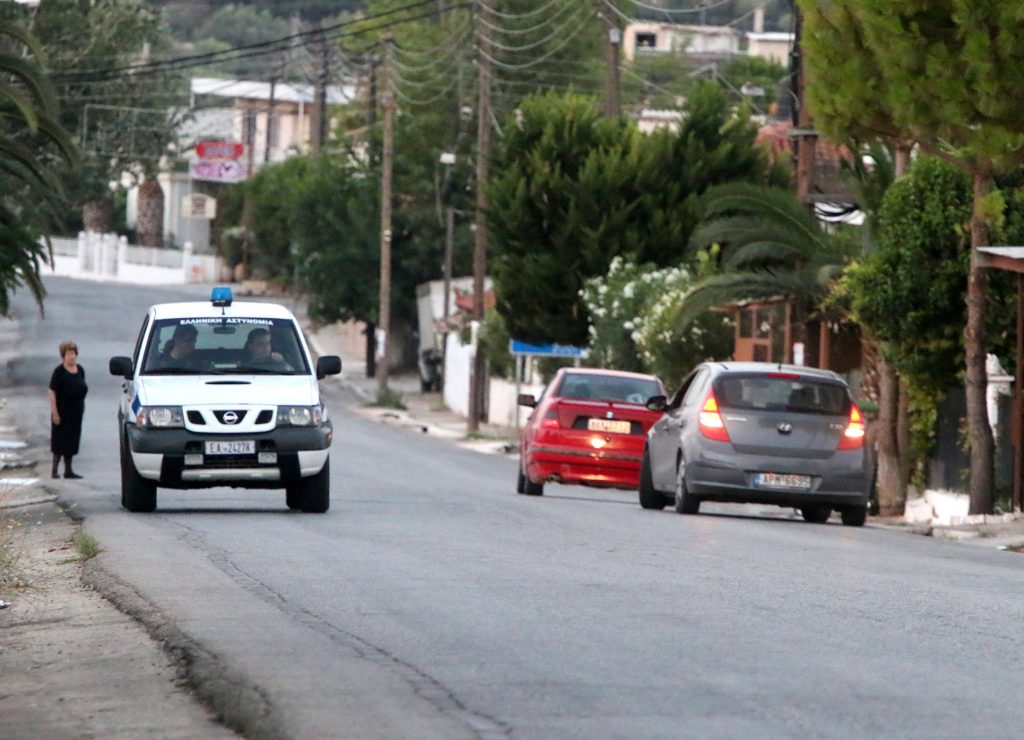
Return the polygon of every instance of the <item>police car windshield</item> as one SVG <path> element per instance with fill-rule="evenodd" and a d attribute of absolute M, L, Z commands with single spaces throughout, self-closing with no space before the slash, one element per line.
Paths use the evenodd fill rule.
<path fill-rule="evenodd" d="M 294 322 L 290 320 L 250 317 L 195 318 L 163 319 L 155 321 L 145 352 L 142 375 L 252 374 L 305 375 L 310 373 Z"/>

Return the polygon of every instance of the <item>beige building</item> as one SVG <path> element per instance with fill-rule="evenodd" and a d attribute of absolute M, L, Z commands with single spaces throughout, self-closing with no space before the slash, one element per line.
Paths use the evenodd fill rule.
<path fill-rule="evenodd" d="M 186 141 L 218 140 L 239 142 L 247 147 L 245 156 L 255 170 L 264 163 L 279 162 L 294 154 L 306 151 L 314 134 L 315 120 L 314 112 L 315 92 L 313 86 L 281 82 L 253 81 L 211 78 L 193 78 L 191 82 L 193 120 L 185 125 L 183 133 Z M 354 85 L 327 87 L 327 106 L 337 106 L 351 102 L 357 93 Z M 272 121 L 269 140 L 267 134 L 268 119 Z"/>

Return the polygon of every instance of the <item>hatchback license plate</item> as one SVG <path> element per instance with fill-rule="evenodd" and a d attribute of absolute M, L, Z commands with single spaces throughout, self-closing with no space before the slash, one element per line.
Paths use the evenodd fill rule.
<path fill-rule="evenodd" d="M 804 475 L 770 473 L 757 473 L 754 478 L 754 482 L 756 486 L 768 488 L 783 488 L 808 490 L 811 486 L 811 477 Z"/>
<path fill-rule="evenodd" d="M 230 455 L 255 454 L 255 443 L 253 440 L 237 441 L 207 441 L 205 444 L 205 453 L 209 455 Z"/>
<path fill-rule="evenodd" d="M 592 418 L 588 420 L 588 430 L 593 431 L 619 433 L 624 433 L 628 434 L 631 430 L 631 423 L 627 420 L 612 420 L 596 418 Z"/>

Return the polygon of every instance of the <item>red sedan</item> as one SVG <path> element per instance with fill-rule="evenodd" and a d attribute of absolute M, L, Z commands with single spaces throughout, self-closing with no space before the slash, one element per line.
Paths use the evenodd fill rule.
<path fill-rule="evenodd" d="M 521 434 L 521 456 L 517 487 L 519 494 L 542 495 L 544 483 L 549 482 L 629 489 L 637 488 L 644 443 L 648 430 L 662 415 L 645 407 L 648 397 L 666 394 L 662 383 L 653 375 L 600 369 L 564 368 L 559 371 L 538 400 L 527 394 L 519 396 L 519 404 L 535 408 Z"/>

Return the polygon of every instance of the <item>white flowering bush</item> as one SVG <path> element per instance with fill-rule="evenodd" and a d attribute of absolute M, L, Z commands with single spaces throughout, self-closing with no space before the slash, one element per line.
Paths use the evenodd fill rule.
<path fill-rule="evenodd" d="M 681 266 L 658 269 L 651 265 L 638 265 L 616 256 L 611 262 L 607 275 L 587 280 L 580 294 L 590 314 L 590 364 L 617 369 L 654 373 L 671 386 L 695 365 L 706 359 L 724 359 L 731 355 L 733 348 L 733 325 L 726 314 L 709 312 L 684 325 L 678 320 L 680 304 L 697 278 L 693 271 Z M 703 274 L 709 267 L 708 257 L 703 256 L 697 271 Z"/>

